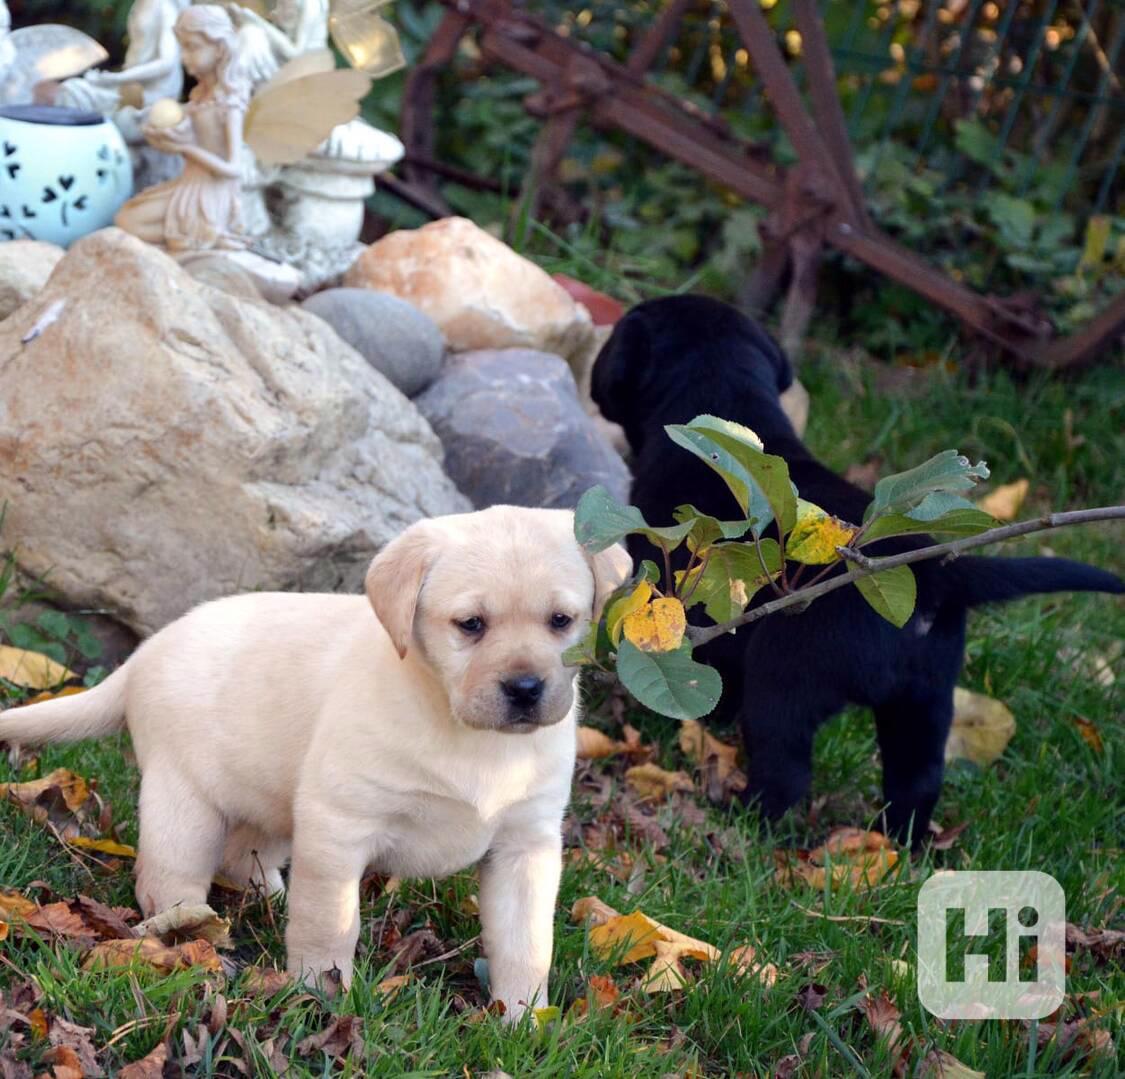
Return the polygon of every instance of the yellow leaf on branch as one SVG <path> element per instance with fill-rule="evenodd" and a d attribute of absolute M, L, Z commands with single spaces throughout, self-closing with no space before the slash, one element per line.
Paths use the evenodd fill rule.
<path fill-rule="evenodd" d="M 678 598 L 662 596 L 644 606 L 627 614 L 622 621 L 622 630 L 625 638 L 642 651 L 653 652 L 673 651 L 681 645 L 686 629 L 686 617 L 683 605 Z"/>
<path fill-rule="evenodd" d="M 789 559 L 806 564 L 830 564 L 841 559 L 836 547 L 849 545 L 858 530 L 833 516 L 814 504 L 798 498 L 797 520 L 786 543 L 785 553 Z"/>
<path fill-rule="evenodd" d="M 613 602 L 606 611 L 606 629 L 614 645 L 620 644 L 622 632 L 622 624 L 625 618 L 632 613 L 643 608 L 653 596 L 653 586 L 647 579 L 641 581 L 631 593 Z"/>

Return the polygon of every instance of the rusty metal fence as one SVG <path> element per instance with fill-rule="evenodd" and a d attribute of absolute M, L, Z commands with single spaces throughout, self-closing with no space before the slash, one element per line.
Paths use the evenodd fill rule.
<path fill-rule="evenodd" d="M 1125 11 L 1118 0 L 592 0 L 579 4 L 540 0 L 441 0 L 448 12 L 410 78 L 402 116 L 413 182 L 441 212 L 435 175 L 434 86 L 467 54 L 534 79 L 539 88 L 524 104 L 544 125 L 530 157 L 530 187 L 548 193 L 580 124 L 627 133 L 767 210 L 765 250 L 745 299 L 761 307 L 788 281 L 783 337 L 798 340 L 813 310 L 818 266 L 825 250 L 836 249 L 879 270 L 959 317 L 968 327 L 1030 362 L 1059 367 L 1097 357 L 1115 345 L 1125 324 L 1125 294 L 1119 294 L 1076 333 L 1060 336 L 1031 295 L 1063 272 L 1056 249 L 1063 234 L 1072 242 L 1109 237 L 1108 219 L 1122 212 L 1125 145 L 1125 98 L 1121 83 Z M 1014 241 L 1002 256 L 982 259 L 970 243 L 976 205 Z M 938 206 L 951 206 L 947 221 L 932 219 Z"/>

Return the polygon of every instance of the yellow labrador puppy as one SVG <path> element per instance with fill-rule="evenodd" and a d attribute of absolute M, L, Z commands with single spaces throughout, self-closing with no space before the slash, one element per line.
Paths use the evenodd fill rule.
<path fill-rule="evenodd" d="M 621 547 L 589 558 L 574 540 L 571 511 L 499 507 L 416 522 L 375 557 L 366 579 L 366 595 L 250 593 L 203 604 L 147 640 L 124 666 L 91 691 L 0 714 L 0 741 L 41 743 L 103 735 L 127 724 L 142 773 L 136 896 L 146 916 L 179 903 L 202 903 L 217 870 L 248 884 L 281 890 L 280 868 L 289 857 L 288 968 L 303 977 L 335 972 L 348 984 L 359 931 L 359 882 L 367 866 L 397 876 L 445 876 L 481 860 L 480 909 L 492 990 L 513 1020 L 532 1004 L 545 1005 L 561 859 L 561 823 L 569 795 L 576 745 L 576 677 L 560 659 L 632 566 Z"/>

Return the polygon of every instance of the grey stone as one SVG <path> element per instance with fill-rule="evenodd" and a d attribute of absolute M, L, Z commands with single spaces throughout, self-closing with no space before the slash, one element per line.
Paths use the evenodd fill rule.
<path fill-rule="evenodd" d="M 538 507 L 572 508 L 589 487 L 601 483 L 619 500 L 628 502 L 630 479 L 626 466 L 581 405 L 571 369 L 559 356 L 526 349 L 499 349 L 460 353 L 449 356 L 437 381 L 414 401 L 444 443 L 446 472 L 479 509 L 502 503 Z"/>
<path fill-rule="evenodd" d="M 440 371 L 445 348 L 444 336 L 434 321 L 411 304 L 394 296 L 364 288 L 334 288 L 315 293 L 303 302 L 302 307 L 327 322 L 343 340 L 358 352 L 404 394 L 412 398 L 432 383 Z"/>

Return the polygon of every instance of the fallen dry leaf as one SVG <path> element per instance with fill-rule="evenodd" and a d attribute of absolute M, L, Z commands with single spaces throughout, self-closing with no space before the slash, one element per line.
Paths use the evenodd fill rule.
<path fill-rule="evenodd" d="M 0 677 L 16 685 L 29 689 L 46 690 L 79 676 L 72 671 L 43 654 L 22 649 L 7 645 L 0 645 Z"/>
<path fill-rule="evenodd" d="M 960 836 L 969 826 L 969 822 L 964 822 L 944 830 L 932 819 L 929 824 L 929 831 L 931 835 L 930 845 L 933 850 L 948 850 L 952 848 Z"/>
<path fill-rule="evenodd" d="M 672 991 L 682 988 L 686 981 L 686 973 L 681 961 L 686 958 L 715 963 L 723 954 L 711 944 L 689 936 L 655 921 L 639 910 L 623 916 L 595 897 L 589 897 L 575 902 L 571 912 L 572 920 L 592 923 L 588 933 L 592 951 L 604 960 L 618 955 L 617 962 L 623 964 L 650 958 L 654 960 L 643 979 L 642 988 L 649 993 Z"/>
<path fill-rule="evenodd" d="M 1096 958 L 1105 961 L 1114 960 L 1125 954 L 1125 931 L 1100 928 L 1085 930 L 1072 923 L 1067 923 L 1065 931 L 1066 944 L 1071 950 L 1082 949 L 1090 951 Z"/>
<path fill-rule="evenodd" d="M 250 996 L 273 996 L 293 984 L 294 978 L 289 972 L 259 967 L 250 967 L 244 972 L 243 987 Z"/>
<path fill-rule="evenodd" d="M 58 768 L 42 778 L 23 782 L 0 783 L 0 798 L 18 805 L 27 812 L 32 812 L 41 802 L 44 797 L 57 792 L 63 803 L 71 812 L 76 812 L 84 806 L 90 794 L 89 788 L 84 778 L 65 768 Z"/>
<path fill-rule="evenodd" d="M 976 504 L 979 509 L 1000 521 L 1011 521 L 1015 519 L 1029 491 L 1030 483 L 1027 478 L 1022 478 L 1012 483 L 998 486 L 986 495 L 977 500 Z"/>
<path fill-rule="evenodd" d="M 821 1007 L 827 997 L 827 987 L 819 983 L 807 983 L 796 993 L 796 998 L 801 1007 L 806 1011 L 814 1011 Z"/>
<path fill-rule="evenodd" d="M 363 1052 L 362 1021 L 357 1015 L 335 1016 L 321 1034 L 310 1035 L 297 1044 L 297 1052 L 302 1056 L 307 1056 L 319 1050 L 335 1059 L 342 1059 L 351 1054 L 361 1058 Z"/>
<path fill-rule="evenodd" d="M 891 1056 L 893 1073 L 900 1077 L 911 1075 L 936 1079 L 985 1079 L 985 1073 L 969 1068 L 951 1054 L 938 1048 L 926 1051 L 915 1072 L 909 1069 L 909 1057 L 919 1047 L 901 1026 L 901 1012 L 883 989 L 876 995 L 867 993 L 858 1003 L 877 1038 L 885 1043 Z"/>
<path fill-rule="evenodd" d="M 142 1059 L 126 1065 L 117 1073 L 118 1079 L 161 1079 L 168 1056 L 168 1047 L 166 1042 L 162 1042 Z"/>
<path fill-rule="evenodd" d="M 1039 1049 L 1045 1049 L 1053 1042 L 1060 1054 L 1059 1063 L 1074 1063 L 1080 1061 L 1088 1061 L 1093 1064 L 1101 1062 L 1112 1062 L 1116 1057 L 1116 1048 L 1109 1031 L 1092 1026 L 1093 1017 L 1079 1016 L 1057 1023 L 1042 1021 L 1038 1024 L 1037 1037 Z"/>
<path fill-rule="evenodd" d="M 777 983 L 778 971 L 775 964 L 761 961 L 757 956 L 757 949 L 751 945 L 744 945 L 735 948 L 726 953 L 726 958 L 732 970 L 741 975 L 750 976 L 756 976 L 763 986 L 770 987 Z"/>
<path fill-rule="evenodd" d="M 390 976 L 382 980 L 376 987 L 376 991 L 387 998 L 391 998 L 412 981 L 414 976 L 410 972 L 403 974 Z"/>
<path fill-rule="evenodd" d="M 137 855 L 136 849 L 129 845 L 120 843 L 114 840 L 103 838 L 93 838 L 79 835 L 66 838 L 67 845 L 81 849 L 122 858 L 135 859 Z"/>
<path fill-rule="evenodd" d="M 87 954 L 82 963 L 83 970 L 100 970 L 138 965 L 148 966 L 164 974 L 188 968 L 199 968 L 217 974 L 222 972 L 221 962 L 213 946 L 205 940 L 197 940 L 170 946 L 153 937 L 129 940 L 115 939 L 98 942 Z"/>
<path fill-rule="evenodd" d="M 660 802 L 675 792 L 693 793 L 695 788 L 691 777 L 682 771 L 670 772 L 651 762 L 630 767 L 625 773 L 625 781 L 641 799 Z"/>
<path fill-rule="evenodd" d="M 229 948 L 233 946 L 230 934 L 231 923 L 229 919 L 221 916 L 207 904 L 191 905 L 187 906 L 178 904 L 142 922 L 136 927 L 135 935 L 139 937 L 153 937 L 168 945 L 183 941 L 204 940 L 218 948 Z"/>
<path fill-rule="evenodd" d="M 898 861 L 898 854 L 889 840 L 881 834 L 852 827 L 835 829 L 823 845 L 810 851 L 778 850 L 774 852 L 776 866 L 775 881 L 788 888 L 800 882 L 821 890 L 825 887 L 830 867 L 832 884 L 848 883 L 855 889 L 869 888 L 877 884 Z"/>
<path fill-rule="evenodd" d="M 683 720 L 681 724 L 679 739 L 680 750 L 699 768 L 702 774 L 704 791 L 709 801 L 722 804 L 728 801 L 732 795 L 745 789 L 747 782 L 746 776 L 737 766 L 738 748 L 714 737 L 697 720 Z"/>
<path fill-rule="evenodd" d="M 1016 724 L 1012 713 L 1003 703 L 987 696 L 958 687 L 954 691 L 954 718 L 945 749 L 945 760 L 966 759 L 982 767 L 989 765 L 1000 757 L 1015 732 Z"/>
<path fill-rule="evenodd" d="M 58 1045 L 51 1048 L 43 1055 L 42 1062 L 50 1066 L 53 1079 L 85 1079 L 81 1061 L 75 1051 L 68 1046 Z"/>
<path fill-rule="evenodd" d="M 1102 754 L 1104 750 L 1104 744 L 1099 729 L 1091 720 L 1075 715 L 1072 719 L 1076 725 L 1083 740 L 1096 754 Z"/>
<path fill-rule="evenodd" d="M 16 893 L 10 892 L 0 892 L 0 918 L 9 921 L 26 918 L 30 914 L 34 913 L 39 907 L 36 903 Z"/>
<path fill-rule="evenodd" d="M 595 728 L 584 725 L 579 725 L 577 731 L 577 758 L 586 760 L 607 758 L 623 751 L 623 744 Z"/>

